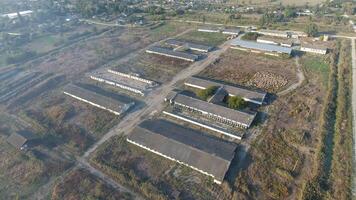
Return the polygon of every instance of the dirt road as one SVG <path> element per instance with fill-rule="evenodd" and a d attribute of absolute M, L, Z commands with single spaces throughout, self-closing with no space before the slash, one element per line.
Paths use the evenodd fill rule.
<path fill-rule="evenodd" d="M 141 110 L 136 111 L 125 118 L 119 124 L 106 134 L 97 142 L 93 145 L 84 153 L 83 158 L 87 158 L 95 149 L 106 141 L 114 135 L 125 134 L 129 133 L 137 124 L 143 120 L 143 118 L 155 112 L 160 111 L 163 107 L 163 103 L 164 99 L 173 88 L 174 90 L 174 85 L 181 80 L 182 80 L 200 72 L 213 62 L 224 52 L 228 49 L 229 45 L 229 41 L 227 41 L 217 50 L 213 52 L 205 59 L 192 64 L 187 68 L 183 70 L 174 77 L 173 77 L 171 81 L 162 85 L 150 93 L 148 95 L 145 100 L 147 106 Z"/>
<path fill-rule="evenodd" d="M 280 92 L 277 93 L 278 96 L 284 95 L 294 90 L 300 86 L 303 82 L 305 79 L 305 77 L 300 65 L 299 61 L 299 57 L 297 56 L 296 55 L 295 60 L 297 70 L 296 74 L 298 79 L 298 82 L 294 84 L 293 84 L 284 90 Z"/>
<path fill-rule="evenodd" d="M 89 156 L 92 153 L 102 144 L 104 143 L 112 137 L 116 135 L 127 134 L 138 124 L 150 115 L 154 113 L 158 112 L 162 110 L 164 106 L 163 102 L 165 98 L 178 82 L 200 72 L 217 59 L 224 52 L 229 48 L 229 40 L 219 47 L 219 49 L 215 51 L 210 53 L 206 59 L 202 60 L 194 63 L 173 77 L 171 81 L 162 85 L 155 90 L 148 94 L 149 95 L 145 98 L 145 102 L 147 106 L 140 110 L 137 110 L 131 113 L 93 145 L 84 153 L 82 157 L 77 160 L 79 164 L 83 166 L 87 169 L 93 174 L 98 176 L 106 182 L 111 185 L 124 191 L 134 194 L 134 193 L 117 183 L 95 168 L 90 165 L 86 160 Z M 137 200 L 142 198 L 135 195 Z"/>

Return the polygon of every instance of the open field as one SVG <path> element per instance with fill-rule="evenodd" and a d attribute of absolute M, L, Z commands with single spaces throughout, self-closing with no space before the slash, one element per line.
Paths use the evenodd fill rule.
<path fill-rule="evenodd" d="M 201 76 L 224 81 L 235 84 L 239 84 L 247 86 L 259 88 L 269 92 L 276 92 L 282 90 L 297 81 L 296 74 L 295 61 L 292 59 L 273 58 L 252 53 L 229 49 L 226 53 L 221 56 L 218 61 L 207 68 L 199 74 Z"/>
<path fill-rule="evenodd" d="M 117 199 L 128 200 L 133 199 L 129 193 L 125 193 L 117 191 L 104 183 L 104 182 L 88 172 L 84 169 L 76 169 L 68 174 L 63 180 L 59 182 L 53 187 L 51 195 L 51 199 L 57 200 L 66 199 L 96 199 L 117 200 Z"/>
<path fill-rule="evenodd" d="M 321 135 L 319 131 L 320 123 L 319 123 L 322 113 L 324 100 L 327 89 L 322 81 L 325 71 L 328 71 L 329 65 L 324 64 L 323 57 L 303 58 L 304 59 L 313 59 L 313 63 L 317 63 L 310 70 L 309 65 L 302 65 L 306 76 L 306 81 L 300 88 L 288 95 L 279 97 L 270 104 L 269 111 L 269 116 L 260 136 L 253 143 L 249 155 L 251 163 L 246 168 L 240 172 L 234 183 L 235 190 L 234 195 L 240 199 L 301 199 L 303 194 L 303 190 L 308 181 L 313 177 L 313 170 L 318 161 L 315 158 L 317 152 L 321 141 Z M 251 188 L 257 188 L 258 193 Z"/>
<path fill-rule="evenodd" d="M 26 129 L 27 125 L 22 123 L 15 118 L 2 112 L 0 118 L 0 186 L 0 195 L 2 199 L 26 199 L 36 192 L 39 187 L 47 183 L 50 179 L 59 175 L 71 165 L 70 161 L 64 159 L 64 156 L 56 153 L 49 153 L 46 148 L 40 145 L 29 151 L 20 151 L 6 142 L 6 137 L 13 132 L 23 129 Z"/>
<path fill-rule="evenodd" d="M 119 182 L 123 184 L 131 187 L 136 191 L 140 192 L 143 196 L 149 199 L 205 199 L 217 199 L 220 192 L 216 193 L 217 192 L 213 185 L 211 180 L 205 176 L 186 167 L 153 154 L 131 144 L 127 143 L 124 137 L 115 137 L 100 147 L 91 159 L 91 163 L 98 168 L 102 170 Z"/>
<path fill-rule="evenodd" d="M 221 33 L 214 33 L 200 32 L 196 30 L 193 30 L 177 38 L 185 41 L 193 42 L 205 45 L 213 46 L 217 46 L 226 41 L 227 35 L 225 35 Z"/>
<path fill-rule="evenodd" d="M 143 53 L 120 65 L 113 68 L 115 70 L 127 73 L 128 72 L 132 72 L 137 73 L 148 79 L 153 80 L 159 82 L 166 82 L 171 79 L 173 75 L 174 75 L 191 64 L 190 62 L 164 56 L 158 55 L 154 55 L 142 52 Z"/>

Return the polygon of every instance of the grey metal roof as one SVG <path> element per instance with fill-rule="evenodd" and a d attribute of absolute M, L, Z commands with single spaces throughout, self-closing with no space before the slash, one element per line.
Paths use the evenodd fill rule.
<path fill-rule="evenodd" d="M 241 40 L 237 38 L 231 42 L 231 45 L 235 46 L 239 46 L 245 48 L 253 49 L 258 50 L 269 52 L 275 52 L 280 53 L 291 54 L 292 50 L 292 48 L 279 46 L 275 45 L 260 43 L 252 41 L 249 41 Z"/>
<path fill-rule="evenodd" d="M 226 107 L 211 103 L 198 99 L 181 94 L 177 94 L 175 98 L 174 97 L 174 102 L 180 104 L 197 109 L 198 110 L 206 112 L 210 114 L 214 114 L 221 117 L 241 124 L 248 127 L 251 125 L 256 115 L 256 113 L 251 114 L 249 113 L 244 112 L 232 109 Z"/>
<path fill-rule="evenodd" d="M 165 42 L 165 43 L 169 45 L 176 46 L 186 46 L 188 48 L 193 50 L 196 49 L 204 51 L 210 51 L 213 47 L 211 46 L 203 45 L 195 43 L 179 40 L 174 39 L 170 39 Z"/>
<path fill-rule="evenodd" d="M 222 181 L 233 157 L 237 145 L 205 134 L 182 126 L 165 120 L 146 120 L 134 129 L 129 136 L 128 139 L 170 157 L 206 172 L 215 176 L 215 179 Z"/>
<path fill-rule="evenodd" d="M 247 89 L 240 86 L 235 86 L 219 83 L 215 81 L 204 79 L 197 77 L 189 77 L 185 82 L 185 84 L 195 85 L 204 88 L 204 89 L 213 86 L 223 86 L 224 88 L 230 95 L 235 96 L 239 96 L 243 98 L 247 101 L 253 102 L 255 103 L 262 104 L 266 95 L 266 92 L 256 91 Z"/>
<path fill-rule="evenodd" d="M 314 49 L 323 50 L 324 50 L 324 51 L 328 49 L 327 47 L 319 43 L 320 44 L 315 44 L 315 43 L 313 44 L 302 42 L 301 47 Z"/>
<path fill-rule="evenodd" d="M 239 34 L 241 32 L 240 29 L 225 29 L 224 28 L 223 33 L 230 33 Z"/>
<path fill-rule="evenodd" d="M 20 131 L 18 132 L 13 133 L 7 138 L 7 142 L 8 142 L 12 145 L 17 148 L 21 148 L 22 146 L 26 144 L 26 142 L 35 138 L 35 135 L 32 133 L 28 131 Z"/>
<path fill-rule="evenodd" d="M 94 103 L 101 106 L 119 113 L 121 113 L 125 111 L 131 106 L 135 103 L 133 102 L 128 103 L 119 101 L 119 100 L 104 96 L 94 92 L 72 84 L 70 84 L 65 87 L 63 91 L 78 97 Z"/>
<path fill-rule="evenodd" d="M 294 42 L 294 40 L 289 38 L 274 37 L 272 36 L 259 36 L 258 39 L 269 41 L 271 41 L 282 44 L 288 44 L 292 45 Z"/>
<path fill-rule="evenodd" d="M 164 48 L 156 46 L 155 46 L 146 50 L 146 52 L 152 53 L 156 53 L 158 54 L 170 56 L 178 58 L 188 59 L 194 61 L 198 59 L 199 57 L 198 55 L 182 52 L 171 50 L 173 49 Z"/>

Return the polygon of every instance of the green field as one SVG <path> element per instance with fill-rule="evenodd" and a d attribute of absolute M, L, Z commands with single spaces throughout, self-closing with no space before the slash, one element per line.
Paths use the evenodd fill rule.
<path fill-rule="evenodd" d="M 301 60 L 302 65 L 304 66 L 306 70 L 310 70 L 311 72 L 316 73 L 321 75 L 322 82 L 326 85 L 328 80 L 329 72 L 329 66 L 326 62 L 323 57 L 311 55 L 304 55 Z"/>
<path fill-rule="evenodd" d="M 195 42 L 196 42 L 213 46 L 217 46 L 225 41 L 226 41 L 226 35 L 219 33 L 212 33 L 200 32 L 193 30 L 195 31 L 191 31 L 177 38 L 180 39 L 188 41 Z"/>

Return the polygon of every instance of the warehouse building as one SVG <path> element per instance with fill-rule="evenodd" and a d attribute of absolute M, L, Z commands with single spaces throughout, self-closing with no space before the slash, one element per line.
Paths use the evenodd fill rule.
<path fill-rule="evenodd" d="M 161 55 L 173 58 L 175 58 L 187 61 L 193 62 L 199 59 L 199 56 L 194 54 L 183 52 L 175 51 L 171 49 L 159 47 L 158 46 L 154 46 L 154 47 L 149 48 L 145 51 L 148 53 L 154 54 Z"/>
<path fill-rule="evenodd" d="M 177 48 L 182 47 L 184 47 L 188 49 L 201 52 L 205 52 L 206 53 L 212 50 L 215 47 L 204 45 L 199 44 L 183 41 L 174 39 L 170 39 L 165 42 L 165 43 L 169 45 L 173 46 Z"/>
<path fill-rule="evenodd" d="M 273 45 L 278 45 L 286 47 L 292 47 L 294 43 L 295 42 L 291 39 L 285 38 L 281 39 L 283 38 L 279 38 L 268 36 L 261 36 L 259 37 L 258 37 L 256 41 L 260 43 L 272 44 Z"/>
<path fill-rule="evenodd" d="M 232 35 L 236 36 L 240 34 L 241 30 L 240 32 L 240 29 L 225 29 L 221 32 L 224 34 L 228 35 Z"/>
<path fill-rule="evenodd" d="M 231 48 L 240 50 L 253 52 L 256 53 L 263 53 L 267 55 L 278 56 L 283 54 L 286 55 L 291 55 L 292 51 L 292 48 L 288 47 L 277 46 L 275 45 L 260 43 L 252 41 L 248 41 L 237 39 L 236 39 L 230 44 L 232 45 Z"/>
<path fill-rule="evenodd" d="M 89 76 L 91 79 L 111 85 L 115 86 L 128 91 L 144 96 L 148 90 L 149 90 L 156 86 L 156 83 L 150 80 L 144 79 L 140 77 L 108 69 L 109 70 L 101 70 L 91 73 Z"/>
<path fill-rule="evenodd" d="M 64 93 L 65 94 L 76 99 L 94 106 L 108 111 L 116 115 L 120 115 L 125 112 L 135 104 L 132 100 L 132 102 L 126 102 L 104 96 L 94 92 L 75 85 L 70 84 L 65 87 L 63 91 Z"/>
<path fill-rule="evenodd" d="M 268 36 L 281 37 L 286 38 L 291 37 L 290 33 L 286 31 L 272 30 L 265 29 L 257 31 L 257 33 Z"/>
<path fill-rule="evenodd" d="M 235 86 L 219 83 L 215 81 L 204 79 L 197 77 L 191 77 L 186 80 L 184 84 L 191 87 L 199 89 L 205 89 L 210 87 L 213 86 L 223 87 L 223 89 L 227 91 L 230 96 L 239 96 L 245 100 L 245 101 L 253 103 L 260 105 L 262 105 L 264 101 L 267 94 L 266 92 L 256 91 L 251 90 L 241 87 Z"/>
<path fill-rule="evenodd" d="M 215 33 L 219 33 L 220 31 L 220 29 L 214 28 L 198 28 L 198 31 L 201 32 Z"/>
<path fill-rule="evenodd" d="M 211 103 L 198 99 L 192 97 L 177 93 L 173 99 L 166 99 L 171 102 L 176 106 L 187 109 L 187 110 L 195 112 L 212 119 L 228 125 L 233 126 L 244 128 L 249 128 L 254 120 L 257 113 L 249 113 L 236 110 L 232 109 L 226 107 Z"/>
<path fill-rule="evenodd" d="M 213 178 L 215 183 L 221 184 L 233 158 L 237 145 L 229 142 L 224 141 L 219 139 L 180 125 L 164 120 L 146 120 L 137 126 L 128 137 L 127 141 L 144 149 L 168 159 L 179 163 L 189 167 L 197 171 Z"/>
<path fill-rule="evenodd" d="M 302 43 L 301 46 L 300 50 L 304 52 L 308 52 L 312 53 L 323 54 L 323 55 L 327 54 L 328 49 L 326 49 L 328 48 L 321 45 L 310 44 L 306 43 Z"/>

